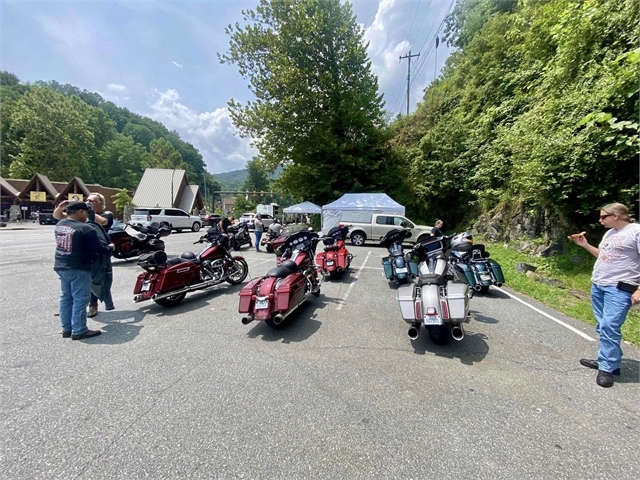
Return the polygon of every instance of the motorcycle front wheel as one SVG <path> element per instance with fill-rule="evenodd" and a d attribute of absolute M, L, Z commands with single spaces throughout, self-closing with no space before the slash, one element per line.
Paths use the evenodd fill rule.
<path fill-rule="evenodd" d="M 177 305 L 182 302 L 182 301 L 186 296 L 186 292 L 184 292 L 179 294 L 171 296 L 156 300 L 154 300 L 156 304 L 166 307 L 172 307 Z"/>
<path fill-rule="evenodd" d="M 274 251 L 274 249 L 272 245 L 271 244 L 267 244 L 265 247 L 267 253 L 273 253 Z"/>
<path fill-rule="evenodd" d="M 229 268 L 233 268 L 235 270 L 226 280 L 229 284 L 234 285 L 238 284 L 244 281 L 248 273 L 248 263 L 244 260 L 235 259 L 232 266 Z"/>

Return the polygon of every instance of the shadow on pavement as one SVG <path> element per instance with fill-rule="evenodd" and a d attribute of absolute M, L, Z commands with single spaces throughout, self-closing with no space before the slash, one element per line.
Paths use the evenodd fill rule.
<path fill-rule="evenodd" d="M 483 360 L 489 352 L 489 346 L 486 341 L 487 337 L 481 333 L 473 333 L 465 330 L 465 336 L 459 343 L 450 337 L 447 344 L 442 346 L 434 344 L 430 339 L 426 330 L 422 327 L 419 337 L 415 340 L 411 341 L 415 354 L 424 355 L 428 352 L 440 357 L 450 358 L 452 359 L 457 358 L 462 363 L 466 365 L 472 365 Z"/>
<path fill-rule="evenodd" d="M 496 324 L 500 322 L 496 319 L 491 317 L 484 316 L 479 313 L 471 310 L 470 314 L 476 322 L 477 321 L 483 323 L 492 324 Z"/>
<path fill-rule="evenodd" d="M 633 359 L 629 359 L 623 358 L 620 366 L 621 374 L 619 377 L 615 377 L 615 383 L 640 383 L 640 361 Z"/>
<path fill-rule="evenodd" d="M 142 325 L 136 325 L 146 317 L 146 312 L 139 310 L 115 310 L 107 312 L 102 311 L 95 317 L 90 319 L 105 325 L 100 328 L 105 334 L 85 340 L 87 343 L 98 344 L 121 344 L 131 341 L 137 337 L 143 327 Z"/>
<path fill-rule="evenodd" d="M 247 338 L 257 338 L 260 336 L 263 341 L 273 342 L 280 341 L 285 344 L 305 341 L 318 331 L 323 322 L 316 320 L 318 310 L 326 307 L 326 303 L 320 298 L 313 297 L 295 311 L 286 319 L 282 329 L 276 330 L 271 328 L 263 321 L 253 322 L 257 324 L 247 334 Z"/>

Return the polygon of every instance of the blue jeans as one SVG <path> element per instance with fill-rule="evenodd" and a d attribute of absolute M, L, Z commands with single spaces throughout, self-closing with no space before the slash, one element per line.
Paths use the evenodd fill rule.
<path fill-rule="evenodd" d="M 258 251 L 259 250 L 260 242 L 261 237 L 263 233 L 263 231 L 254 231 L 256 239 L 255 241 L 256 251 Z"/>
<path fill-rule="evenodd" d="M 86 309 L 90 301 L 91 287 L 91 273 L 87 270 L 61 270 L 57 272 L 61 280 L 60 315 L 60 321 L 63 332 L 70 332 L 74 335 L 85 333 L 88 330 L 86 324 L 87 320 L 86 313 Z"/>
<path fill-rule="evenodd" d="M 600 336 L 600 346 L 598 354 L 598 361 L 599 369 L 610 373 L 619 368 L 622 360 L 621 337 L 621 329 L 631 305 L 631 293 L 620 290 L 613 286 L 600 286 L 593 283 L 591 291 L 593 312 L 597 322 L 596 330 Z"/>

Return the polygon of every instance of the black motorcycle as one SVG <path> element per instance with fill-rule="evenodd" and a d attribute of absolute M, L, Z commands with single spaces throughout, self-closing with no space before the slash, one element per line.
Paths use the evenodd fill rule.
<path fill-rule="evenodd" d="M 109 230 L 108 235 L 111 242 L 114 246 L 113 257 L 120 259 L 126 259 L 138 256 L 145 253 L 165 250 L 165 242 L 160 239 L 171 234 L 171 229 L 165 227 L 161 227 L 159 223 L 153 222 L 148 226 L 144 226 L 140 224 L 126 224 L 124 228 L 120 227 L 116 227 Z"/>
<path fill-rule="evenodd" d="M 252 246 L 252 241 L 249 232 L 249 226 L 247 222 L 241 222 L 227 227 L 226 232 L 230 235 L 231 245 L 233 249 L 237 251 L 240 250 L 243 245 L 247 245 Z"/>

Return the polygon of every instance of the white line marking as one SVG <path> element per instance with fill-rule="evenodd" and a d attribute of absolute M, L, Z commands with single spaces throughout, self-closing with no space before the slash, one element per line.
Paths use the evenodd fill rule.
<path fill-rule="evenodd" d="M 579 335 L 589 341 L 596 341 L 595 339 L 575 328 L 560 320 L 555 318 L 539 309 L 524 301 L 514 295 L 503 289 L 498 287 L 493 287 L 506 294 L 510 297 L 516 300 L 526 306 L 546 317 L 561 325 Z"/>
<path fill-rule="evenodd" d="M 342 303 L 336 307 L 337 311 L 341 310 L 343 306 L 344 306 L 349 295 L 351 290 L 355 284 L 361 271 L 365 268 L 365 265 L 371 253 L 371 251 L 369 251 L 363 263 L 358 269 L 355 275 L 355 281 L 352 282 L 349 287 L 344 297 L 341 301 Z"/>
<path fill-rule="evenodd" d="M 272 259 L 267 259 L 269 260 L 264 260 L 260 262 L 253 264 L 253 263 L 249 266 L 254 267 L 268 262 L 272 262 L 274 260 Z"/>
<path fill-rule="evenodd" d="M 364 267 L 365 266 L 361 267 L 367 269 L 379 270 L 383 270 L 383 267 L 370 267 L 368 266 Z"/>

